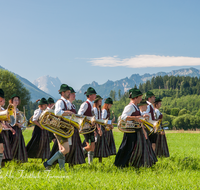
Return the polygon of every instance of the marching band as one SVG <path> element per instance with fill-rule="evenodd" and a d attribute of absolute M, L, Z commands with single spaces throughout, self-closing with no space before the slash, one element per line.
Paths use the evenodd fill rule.
<path fill-rule="evenodd" d="M 115 141 L 113 133 L 115 117 L 113 112 L 113 119 L 111 120 L 111 108 L 113 104 L 113 100 L 109 97 L 105 100 L 102 108 L 102 97 L 98 95 L 94 88 L 89 87 L 85 93 L 87 99 L 80 107 L 78 113 L 73 102 L 76 96 L 74 89 L 66 84 L 61 84 L 59 92 L 61 98 L 55 103 L 52 98 L 46 99 L 42 98 L 38 102 L 38 107 L 29 121 L 34 127 L 31 138 L 26 147 L 22 131 L 26 127 L 27 123 L 25 113 L 19 111 L 17 107 L 20 103 L 20 97 L 16 94 L 12 95 L 9 101 L 9 107 L 5 116 L 3 107 L 5 103 L 4 92 L 1 88 L 0 91 L 0 167 L 3 161 L 7 161 L 14 160 L 21 163 L 28 161 L 28 158 L 42 158 L 44 167 L 49 170 L 52 165 L 58 162 L 60 170 L 65 170 L 65 163 L 69 163 L 69 167 L 79 164 L 85 163 L 85 158 L 88 157 L 88 164 L 93 164 L 93 158 L 98 158 L 101 164 L 103 158 L 116 155 L 114 165 L 121 168 L 126 167 L 150 167 L 157 162 L 157 157 L 169 157 L 169 152 L 166 137 L 162 123 L 162 113 L 158 110 L 161 106 L 161 99 L 156 97 L 152 92 L 148 91 L 145 97 L 147 99 L 142 99 L 143 94 L 139 89 L 133 88 L 129 90 L 130 103 L 124 109 L 121 115 L 118 119 L 118 128 L 124 135 L 120 146 L 118 152 L 116 150 Z M 55 142 L 50 153 L 50 141 Z M 80 134 L 84 135 L 85 141 L 81 142 Z"/>

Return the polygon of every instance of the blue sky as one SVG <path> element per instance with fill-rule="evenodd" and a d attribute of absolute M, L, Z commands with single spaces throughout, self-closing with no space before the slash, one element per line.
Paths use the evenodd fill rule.
<path fill-rule="evenodd" d="M 13 0 L 3 1 L 0 1 L 0 65 L 5 68 L 18 74 L 32 82 L 39 77 L 46 75 L 59 78 L 62 82 L 70 85 L 78 90 L 82 85 L 95 81 L 101 84 L 109 80 L 116 80 L 136 74 L 155 73 L 161 71 L 169 72 L 174 69 L 193 67 L 200 69 L 200 26 L 199 22 L 200 16 L 200 1 L 170 0 L 165 1 L 157 0 L 136 1 L 124 0 L 103 0 L 99 1 L 89 0 L 36 0 L 32 1 L 22 0 Z"/>

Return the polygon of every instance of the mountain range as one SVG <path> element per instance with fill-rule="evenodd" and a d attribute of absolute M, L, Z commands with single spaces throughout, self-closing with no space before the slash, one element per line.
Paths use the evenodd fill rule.
<path fill-rule="evenodd" d="M 120 89 L 122 94 L 131 88 L 133 88 L 136 84 L 138 87 L 141 82 L 141 84 L 149 80 L 150 80 L 154 77 L 159 76 L 166 76 L 164 75 L 173 76 L 181 76 L 200 77 L 200 70 L 194 68 L 190 68 L 188 69 L 184 69 L 174 70 L 170 72 L 166 73 L 167 72 L 159 72 L 155 74 L 149 74 L 147 73 L 143 75 L 135 74 L 131 75 L 128 79 L 128 77 L 115 81 L 108 80 L 106 83 L 100 85 L 96 82 L 94 81 L 90 84 L 86 84 L 82 86 L 80 90 L 76 93 L 76 99 L 85 100 L 86 98 L 84 94 L 88 87 L 92 87 L 95 88 L 96 92 L 104 98 L 108 97 L 110 95 L 110 91 L 114 89 L 117 94 Z"/>
<path fill-rule="evenodd" d="M 119 90 L 121 90 L 121 94 L 123 94 L 131 88 L 132 88 L 136 85 L 138 86 L 143 83 L 147 81 L 152 79 L 152 77 L 169 75 L 167 76 L 181 76 L 200 77 L 200 70 L 194 68 L 190 68 L 188 69 L 184 69 L 174 70 L 170 72 L 166 73 L 167 72 L 159 72 L 155 74 L 149 74 L 147 73 L 143 75 L 135 74 L 131 75 L 128 79 L 128 77 L 115 81 L 108 80 L 106 83 L 99 85 L 97 82 L 93 81 L 92 83 L 83 85 L 80 90 L 77 91 L 76 95 L 76 99 L 83 100 L 87 99 L 86 98 L 84 94 L 88 87 L 92 87 L 95 88 L 96 92 L 104 98 L 107 98 L 110 94 L 110 90 L 114 90 L 117 94 Z M 58 77 L 54 78 L 50 76 L 49 75 L 40 77 L 37 79 L 32 83 L 26 79 L 14 73 L 16 76 L 30 92 L 31 94 L 31 101 L 34 101 L 33 102 L 42 97 L 46 98 L 51 97 L 55 99 L 59 99 L 58 89 L 60 88 L 61 82 Z M 0 66 L 0 69 L 4 69 L 4 68 Z"/>
<path fill-rule="evenodd" d="M 60 96 L 58 92 L 59 88 L 60 88 L 61 82 L 58 77 L 55 78 L 48 75 L 46 76 L 39 77 L 38 79 L 37 79 L 33 81 L 33 84 L 39 88 L 41 90 L 49 94 L 50 94 L 57 99 L 59 99 Z"/>

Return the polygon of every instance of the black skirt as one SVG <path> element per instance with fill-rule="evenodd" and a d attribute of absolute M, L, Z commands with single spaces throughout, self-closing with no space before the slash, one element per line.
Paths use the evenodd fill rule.
<path fill-rule="evenodd" d="M 106 157 L 107 157 L 111 155 L 109 146 L 108 145 L 107 139 L 105 135 L 105 128 L 101 126 L 102 134 L 102 135 L 101 137 L 96 129 L 96 134 L 97 142 L 95 142 L 94 158 L 95 157 L 99 158 Z"/>
<path fill-rule="evenodd" d="M 11 154 L 13 155 L 13 159 L 14 159 L 21 162 L 26 162 L 28 161 L 28 157 L 25 145 L 24 137 L 23 137 L 21 128 L 17 127 L 19 126 L 14 126 L 13 128 L 15 131 L 16 132 L 15 135 L 9 136 L 11 137 L 10 141 L 12 149 L 11 147 Z"/>
<path fill-rule="evenodd" d="M 115 163 L 114 164 L 118 167 L 124 167 L 133 166 L 137 168 L 144 166 L 149 167 L 156 163 L 157 159 L 155 154 L 153 150 L 150 142 L 148 138 L 147 140 L 145 137 L 142 128 L 135 133 L 124 133 L 124 136 L 121 144 L 115 159 Z"/>
<path fill-rule="evenodd" d="M 40 127 L 36 126 L 35 125 L 34 131 L 33 131 L 31 140 L 29 142 L 26 147 L 29 159 L 30 158 L 40 158 L 45 159 L 49 158 L 50 154 L 50 148 L 49 135 L 48 131 L 44 129 L 42 130 Z"/>
<path fill-rule="evenodd" d="M 13 133 L 9 130 L 7 131 L 2 131 L 1 135 L 3 139 L 4 145 L 4 150 L 3 155 L 4 153 L 3 161 L 8 161 L 12 160 L 13 156 L 12 157 L 11 149 L 10 138 L 9 138 L 12 134 Z"/>
<path fill-rule="evenodd" d="M 5 142 L 2 141 L 4 140 L 3 139 L 1 135 L 1 132 L 0 134 L 0 144 Z"/>
<path fill-rule="evenodd" d="M 108 131 L 105 131 L 105 135 L 107 140 L 110 151 L 110 155 L 116 155 L 116 148 L 113 134 L 112 130 Z"/>
<path fill-rule="evenodd" d="M 79 132 L 77 128 L 74 128 L 74 133 L 72 137 L 72 145 L 70 145 L 70 149 L 69 153 L 66 156 L 66 163 L 68 163 L 74 165 L 81 164 L 85 163 L 85 157 L 82 147 L 81 140 L 79 134 Z"/>
<path fill-rule="evenodd" d="M 156 148 L 155 152 L 158 157 L 169 157 L 170 155 L 169 156 L 169 152 L 166 136 L 164 132 L 164 134 L 158 133 L 157 138 L 156 144 Z"/>

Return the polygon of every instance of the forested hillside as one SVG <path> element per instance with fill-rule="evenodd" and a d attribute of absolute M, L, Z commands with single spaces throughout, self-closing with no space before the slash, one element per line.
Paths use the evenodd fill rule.
<path fill-rule="evenodd" d="M 162 106 L 160 110 L 164 114 L 163 121 L 170 121 L 170 129 L 174 128 L 179 129 L 193 129 L 200 128 L 200 94 L 199 96 L 200 90 L 200 79 L 196 77 L 165 76 L 163 77 L 158 77 L 152 78 L 152 80 L 145 83 L 139 86 L 139 88 L 144 94 L 144 98 L 146 91 L 150 90 L 158 97 L 162 98 Z M 128 94 L 126 92 L 120 99 L 119 101 L 115 101 L 112 109 L 117 117 L 121 114 L 124 108 L 129 102 Z M 112 91 L 111 95 L 114 93 Z"/>

